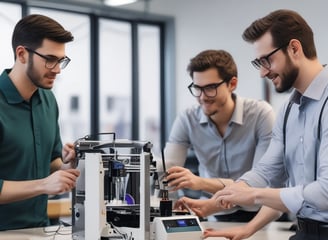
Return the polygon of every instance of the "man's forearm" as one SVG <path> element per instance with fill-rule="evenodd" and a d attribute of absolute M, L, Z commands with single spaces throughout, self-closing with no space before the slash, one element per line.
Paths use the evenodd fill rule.
<path fill-rule="evenodd" d="M 214 194 L 218 191 L 223 189 L 226 186 L 228 186 L 233 183 L 233 181 L 232 179 L 218 178 L 201 178 L 200 189 L 207 192 Z"/>
<path fill-rule="evenodd" d="M 264 205 L 282 212 L 288 212 L 288 210 L 287 208 L 282 201 L 280 197 L 280 189 L 270 188 L 254 188 L 255 199 L 254 202 L 255 204 Z"/>
<path fill-rule="evenodd" d="M 34 197 L 36 196 L 44 193 L 42 189 L 42 181 L 40 178 L 39 180 L 21 181 L 4 181 L 2 189 L 0 195 L 0 204 L 4 204 L 23 200 Z"/>
<path fill-rule="evenodd" d="M 247 223 L 247 228 L 249 228 L 252 234 L 253 234 L 264 227 L 266 225 L 272 221 L 276 220 L 277 219 L 281 216 L 282 213 L 281 212 L 271 208 L 264 206 L 263 206 L 258 213 L 251 221 Z"/>

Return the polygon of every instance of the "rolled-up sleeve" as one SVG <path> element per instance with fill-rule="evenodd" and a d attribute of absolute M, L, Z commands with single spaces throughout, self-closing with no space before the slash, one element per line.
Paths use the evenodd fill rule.
<path fill-rule="evenodd" d="M 297 214 L 301 208 L 303 204 L 304 200 L 303 195 L 303 186 L 296 186 L 298 187 L 284 188 L 280 191 L 280 197 L 285 206 L 288 208 L 291 213 Z"/>

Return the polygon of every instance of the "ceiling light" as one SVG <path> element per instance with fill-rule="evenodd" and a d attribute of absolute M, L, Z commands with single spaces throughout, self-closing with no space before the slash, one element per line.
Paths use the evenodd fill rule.
<path fill-rule="evenodd" d="M 136 0 L 104 0 L 104 2 L 106 5 L 113 6 L 118 6 L 128 4 L 130 4 L 138 1 Z"/>

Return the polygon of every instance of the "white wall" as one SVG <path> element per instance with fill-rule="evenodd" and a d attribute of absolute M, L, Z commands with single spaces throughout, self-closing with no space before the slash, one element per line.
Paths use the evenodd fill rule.
<path fill-rule="evenodd" d="M 239 85 L 236 92 L 242 96 L 263 99 L 264 95 L 263 90 L 263 80 L 260 79 L 258 71 L 251 66 L 250 61 L 254 58 L 254 54 L 252 46 L 242 40 L 241 35 L 245 28 L 254 20 L 261 17 L 274 10 L 282 8 L 286 8 L 294 10 L 300 13 L 308 22 L 314 31 L 318 54 L 319 58 L 322 63 L 328 63 L 328 37 L 326 24 L 328 20 L 328 2 L 325 0 L 314 0 L 316 1 L 304 0 L 151 0 L 149 3 L 149 12 L 154 13 L 174 16 L 176 25 L 176 69 L 177 91 L 177 111 L 180 111 L 195 101 L 187 90 L 187 86 L 191 81 L 186 71 L 186 67 L 190 59 L 200 51 L 211 48 L 227 50 L 232 54 L 239 68 Z M 129 9 L 144 11 L 145 2 L 124 6 Z"/>

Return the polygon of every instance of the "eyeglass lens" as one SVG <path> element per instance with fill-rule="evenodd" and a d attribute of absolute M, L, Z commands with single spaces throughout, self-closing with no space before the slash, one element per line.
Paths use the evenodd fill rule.
<path fill-rule="evenodd" d="M 68 64 L 70 61 L 70 59 L 66 57 L 62 59 L 57 60 L 59 59 L 55 58 L 50 58 L 46 59 L 46 67 L 50 69 L 55 68 L 56 65 L 59 64 L 60 69 L 64 69 Z"/>
<path fill-rule="evenodd" d="M 188 86 L 189 89 L 192 95 L 196 97 L 200 97 L 202 92 L 208 97 L 215 97 L 217 94 L 217 89 L 224 81 L 216 84 L 212 84 L 202 87 L 192 84 Z"/>

